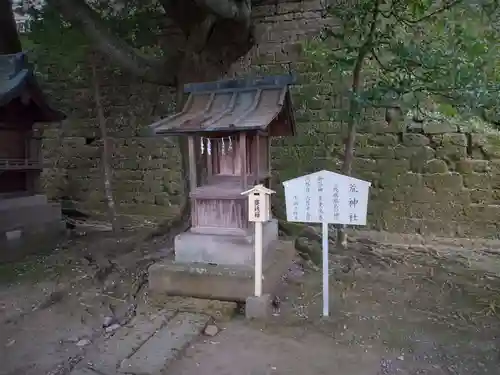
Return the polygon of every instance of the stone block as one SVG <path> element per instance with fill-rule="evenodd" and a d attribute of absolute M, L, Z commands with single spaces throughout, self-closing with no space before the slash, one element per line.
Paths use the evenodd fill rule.
<path fill-rule="evenodd" d="M 476 204 L 472 204 L 465 208 L 465 213 L 467 217 L 474 221 L 478 221 L 488 223 L 497 223 L 500 216 L 500 205 Z"/>
<path fill-rule="evenodd" d="M 493 197 L 493 191 L 489 189 L 471 189 L 469 192 L 471 200 L 472 203 L 481 204 L 487 204 L 492 203 Z"/>
<path fill-rule="evenodd" d="M 271 304 L 272 300 L 270 294 L 264 294 L 260 296 L 251 296 L 247 297 L 245 307 L 245 317 L 248 319 L 265 319 L 270 317 L 272 313 L 272 306 Z"/>
<path fill-rule="evenodd" d="M 179 263 L 206 263 L 226 265 L 254 265 L 254 236 L 252 231 L 245 237 L 226 235 L 202 234 L 189 231 L 180 234 L 175 237 L 175 260 Z M 278 221 L 275 219 L 263 224 L 263 250 L 264 254 L 269 250 L 278 239 Z"/>
<path fill-rule="evenodd" d="M 366 146 L 364 147 L 360 147 L 355 150 L 355 156 L 363 158 L 375 158 L 373 159 L 382 158 L 387 159 L 394 158 L 395 154 L 394 155 L 394 151 L 391 147 L 371 146 Z"/>
<path fill-rule="evenodd" d="M 65 224 L 61 221 L 51 221 L 44 223 L 38 223 L 29 226 L 25 225 L 20 229 L 4 232 L 0 232 L 0 263 L 7 263 L 21 260 L 25 256 L 37 253 L 48 253 L 56 248 L 60 240 L 64 239 L 65 233 Z"/>
<path fill-rule="evenodd" d="M 449 143 L 445 143 L 436 149 L 436 157 L 445 159 L 450 160 L 459 160 L 467 157 L 467 150 L 466 146 Z"/>
<path fill-rule="evenodd" d="M 430 138 L 422 134 L 419 134 L 407 133 L 402 136 L 403 145 L 408 146 L 426 146 L 430 144 Z"/>
<path fill-rule="evenodd" d="M 433 159 L 428 161 L 427 161 L 424 166 L 424 172 L 427 173 L 433 174 L 434 173 L 444 173 L 448 172 L 448 167 L 445 161 L 443 160 L 437 159 Z"/>
<path fill-rule="evenodd" d="M 396 159 L 404 159 L 417 158 L 425 161 L 431 159 L 435 157 L 435 151 L 431 147 L 427 146 L 415 146 L 407 147 L 402 145 L 398 145 L 394 150 Z"/>
<path fill-rule="evenodd" d="M 464 185 L 463 178 L 460 174 L 456 173 L 435 173 L 437 174 L 424 175 L 423 177 L 425 185 L 430 188 L 436 191 L 439 190 L 458 190 L 462 189 Z"/>
<path fill-rule="evenodd" d="M 398 139 L 396 135 L 392 134 L 361 134 L 356 137 L 357 141 L 362 145 L 377 146 L 396 146 L 398 143 Z"/>
<path fill-rule="evenodd" d="M 435 191 L 434 194 L 435 198 L 435 202 L 452 202 L 453 205 L 464 207 L 462 206 L 467 206 L 471 203 L 469 190 L 465 188 L 458 189 L 440 189 Z"/>
<path fill-rule="evenodd" d="M 493 134 L 491 135 L 486 135 L 485 137 L 486 139 L 484 143 L 481 148 L 484 153 L 488 159 L 500 159 L 500 138 L 497 134 Z"/>
<path fill-rule="evenodd" d="M 174 261 L 162 261 L 149 266 L 149 275 L 148 282 L 150 295 L 161 295 L 194 297 L 205 299 L 218 299 L 226 301 L 239 301 L 244 302 L 248 296 L 252 295 L 254 290 L 254 267 L 246 265 L 232 266 L 203 264 L 205 263 L 178 263 Z M 272 294 L 276 287 L 281 281 L 281 276 L 286 273 L 296 255 L 294 246 L 292 242 L 279 241 L 276 247 L 269 250 L 263 264 L 263 292 Z"/>
<path fill-rule="evenodd" d="M 469 174 L 475 172 L 479 173 L 483 173 L 487 172 L 491 169 L 487 160 L 463 159 L 465 160 L 460 160 L 455 163 L 456 171 L 462 174 Z"/>
<path fill-rule="evenodd" d="M 153 304 L 160 307 L 169 307 L 167 308 L 181 312 L 201 313 L 212 317 L 215 321 L 224 322 L 231 320 L 238 311 L 238 304 L 235 302 L 186 297 L 167 296 L 167 295 L 154 294 L 150 295 L 150 299 Z"/>
<path fill-rule="evenodd" d="M 375 227 L 378 230 L 383 230 L 391 232 L 400 233 L 419 233 L 421 226 L 421 220 L 417 219 L 397 217 L 391 212 L 387 212 L 379 218 L 377 219 L 377 223 Z"/>
<path fill-rule="evenodd" d="M 483 189 L 486 187 L 491 185 L 491 177 L 489 174 L 485 173 L 480 173 L 470 172 L 472 173 L 464 174 L 463 178 L 464 186 L 471 189 Z"/>
<path fill-rule="evenodd" d="M 472 147 L 479 147 L 485 145 L 487 142 L 487 138 L 485 134 L 479 133 L 473 133 L 469 135 L 470 139 L 470 143 Z"/>
<path fill-rule="evenodd" d="M 202 333 L 210 318 L 206 315 L 189 313 L 179 313 L 163 328 L 158 331 L 141 346 L 133 355 L 128 358 L 124 359 L 119 368 L 120 373 L 139 375 L 159 375 L 165 370 L 172 361 L 176 359 L 191 342 Z"/>
<path fill-rule="evenodd" d="M 474 237 L 493 238 L 498 239 L 498 229 L 495 223 L 485 222 L 477 218 L 469 219 L 465 221 L 456 222 L 457 236 L 462 237 Z"/>
<path fill-rule="evenodd" d="M 455 237 L 457 232 L 456 223 L 444 220 L 422 220 L 420 228 L 421 233 L 425 235 L 434 235 L 442 237 Z"/>
<path fill-rule="evenodd" d="M 423 182 L 422 177 L 420 174 L 409 172 L 408 172 L 395 176 L 391 175 L 381 176 L 378 181 L 379 188 L 392 188 L 395 192 L 399 189 L 409 186 L 415 187 L 419 187 L 423 186 Z"/>
<path fill-rule="evenodd" d="M 102 374 L 116 374 L 116 369 L 120 366 L 121 362 L 133 354 L 157 332 L 163 328 L 175 316 L 175 311 L 166 311 L 164 310 L 155 315 L 141 315 L 134 318 L 129 326 L 118 329 L 114 335 L 107 340 L 99 342 L 97 346 L 90 349 L 87 354 L 82 363 Z"/>
<path fill-rule="evenodd" d="M 38 204 L 8 207 L 4 209 L 0 210 L 0 233 L 2 232 L 19 229 L 26 227 L 32 227 L 61 221 L 61 206 L 58 204 L 52 203 L 42 204 Z"/>
<path fill-rule="evenodd" d="M 425 122 L 423 126 L 423 129 L 424 133 L 428 134 L 445 133 L 453 133 L 458 131 L 458 130 L 457 126 L 445 120 L 430 120 L 426 122 Z"/>
<path fill-rule="evenodd" d="M 395 176 L 407 173 L 410 168 L 410 161 L 407 159 L 377 159 L 376 162 L 376 168 L 373 169 L 380 174 L 381 178 L 388 176 Z"/>
<path fill-rule="evenodd" d="M 431 202 L 409 203 L 407 207 L 408 207 L 408 217 L 417 219 L 440 220 L 449 221 L 450 216 L 457 220 L 461 216 L 463 216 L 463 209 L 461 205 L 454 205 L 448 202 L 441 202 L 437 201 L 435 202 Z"/>

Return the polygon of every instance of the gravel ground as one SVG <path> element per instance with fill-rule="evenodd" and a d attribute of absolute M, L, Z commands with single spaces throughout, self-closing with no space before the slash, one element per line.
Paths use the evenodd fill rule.
<path fill-rule="evenodd" d="M 394 375 L 398 374 L 459 375 L 497 375 L 500 362 L 500 280 L 500 256 L 495 246 L 480 245 L 473 247 L 460 246 L 450 243 L 406 246 L 376 243 L 352 243 L 347 251 L 355 266 L 345 267 L 346 254 L 331 256 L 330 319 L 321 318 L 321 275 L 319 271 L 297 263 L 284 279 L 279 293 L 282 301 L 279 311 L 266 323 L 249 322 L 239 318 L 224 324 L 218 336 L 201 338 L 166 372 L 179 375 L 278 374 Z M 43 375 L 83 354 L 85 347 L 76 344 L 88 338 L 92 339 L 102 333 L 102 320 L 110 311 L 110 304 L 116 310 L 127 307 L 127 295 L 135 281 L 132 269 L 146 258 L 148 262 L 155 258 L 154 250 L 147 254 L 147 245 L 138 253 L 129 253 L 116 257 L 116 269 L 99 281 L 99 267 L 84 262 L 83 255 L 96 257 L 109 247 L 109 241 L 95 247 L 93 238 L 66 244 L 52 255 L 32 258 L 21 264 L 4 266 L 0 270 L 0 375 Z"/>
<path fill-rule="evenodd" d="M 394 375 L 398 374 L 457 375 L 497 375 L 500 362 L 500 321 L 495 310 L 500 297 L 500 284 L 491 265 L 498 261 L 496 253 L 460 248 L 423 246 L 400 253 L 402 249 L 388 246 L 375 249 L 377 257 L 364 257 L 364 266 L 346 274 L 334 255 L 331 264 L 331 318 L 321 318 L 321 275 L 316 271 L 302 271 L 296 266 L 282 289 L 282 304 L 279 313 L 266 323 L 247 322 L 242 319 L 230 322 L 218 336 L 198 342 L 168 372 L 181 375 L 278 374 Z M 487 269 L 471 268 L 479 264 L 487 265 Z M 383 259 L 392 259 L 389 265 L 379 263 Z"/>

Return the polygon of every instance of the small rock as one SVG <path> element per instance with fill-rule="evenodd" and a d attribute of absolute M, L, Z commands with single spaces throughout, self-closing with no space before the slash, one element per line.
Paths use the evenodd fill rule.
<path fill-rule="evenodd" d="M 404 360 L 404 356 L 402 355 L 401 355 L 397 357 L 397 359 L 403 361 Z"/>
<path fill-rule="evenodd" d="M 79 347 L 83 347 L 88 345 L 91 344 L 91 341 L 87 339 L 82 339 L 80 340 L 75 344 Z"/>
<path fill-rule="evenodd" d="M 12 346 L 16 341 L 17 340 L 13 339 L 9 341 L 5 346 L 8 347 Z"/>
<path fill-rule="evenodd" d="M 117 319 L 115 317 L 111 316 L 106 316 L 104 319 L 103 324 L 103 328 L 106 328 L 116 323 L 117 321 Z"/>
<path fill-rule="evenodd" d="M 115 323 L 105 328 L 105 332 L 108 333 L 109 333 L 113 332 L 121 327 L 121 325 L 117 323 Z"/>
<path fill-rule="evenodd" d="M 219 329 L 216 325 L 212 324 L 208 324 L 205 329 L 204 332 L 205 335 L 208 336 L 212 337 L 218 334 L 219 330 Z"/>

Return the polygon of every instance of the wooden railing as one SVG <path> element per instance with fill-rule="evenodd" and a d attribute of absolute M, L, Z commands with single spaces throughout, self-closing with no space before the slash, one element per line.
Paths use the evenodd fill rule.
<path fill-rule="evenodd" d="M 0 170 L 20 170 L 39 169 L 41 168 L 41 164 L 39 160 L 20 159 L 0 158 Z"/>

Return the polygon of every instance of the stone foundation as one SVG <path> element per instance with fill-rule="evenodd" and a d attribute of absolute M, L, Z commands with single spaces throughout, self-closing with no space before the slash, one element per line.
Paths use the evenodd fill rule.
<path fill-rule="evenodd" d="M 61 219 L 61 208 L 59 204 L 48 203 L 46 197 L 42 195 L 20 197 L 0 200 L 0 263 L 11 262 L 19 260 L 25 256 L 31 254 L 50 251 L 57 243 L 65 229 L 64 223 Z"/>
<path fill-rule="evenodd" d="M 179 263 L 207 263 L 221 265 L 254 265 L 254 236 L 253 232 L 246 236 L 221 235 L 207 234 L 201 234 L 190 232 L 185 232 L 176 236 L 175 241 L 175 260 Z M 274 219 L 263 224 L 263 255 L 269 250 L 278 239 L 278 221 Z"/>
<path fill-rule="evenodd" d="M 149 293 L 154 297 L 163 295 L 196 297 L 198 298 L 245 302 L 248 296 L 254 295 L 254 267 L 250 265 L 214 265 L 203 263 L 182 263 L 174 261 L 163 261 L 152 265 L 149 269 Z M 276 287 L 281 280 L 281 276 L 287 272 L 295 256 L 295 250 L 292 242 L 277 241 L 275 247 L 269 249 L 264 259 L 263 270 L 263 292 L 272 295 Z"/>

